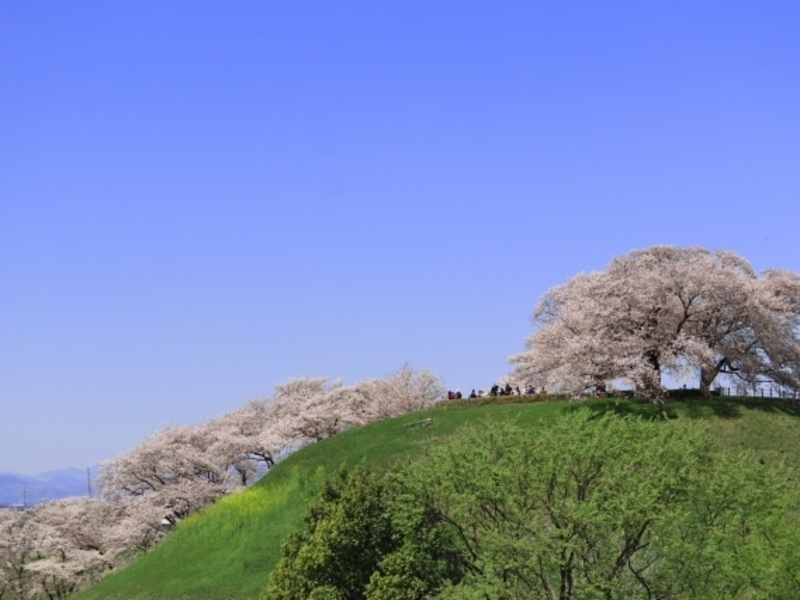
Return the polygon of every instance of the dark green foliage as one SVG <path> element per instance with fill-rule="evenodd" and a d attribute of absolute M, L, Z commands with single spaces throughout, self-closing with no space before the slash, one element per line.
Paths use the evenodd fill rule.
<path fill-rule="evenodd" d="M 431 520 L 432 514 L 423 507 L 413 505 L 401 506 L 391 500 L 397 489 L 391 478 L 359 469 L 348 478 L 343 472 L 325 484 L 319 499 L 310 506 L 305 518 L 308 530 L 293 534 L 283 546 L 283 557 L 274 571 L 263 597 L 271 600 L 340 599 L 409 600 L 426 597 L 448 578 L 459 579 L 452 554 L 448 552 L 452 545 L 440 523 Z"/>
<path fill-rule="evenodd" d="M 315 598 L 339 598 L 348 600 L 361 597 L 372 573 L 383 556 L 395 548 L 390 521 L 386 512 L 385 487 L 378 477 L 360 470 L 348 480 L 342 474 L 324 485 L 320 499 L 310 506 L 305 518 L 308 531 L 293 534 L 284 545 L 282 558 L 273 574 L 267 597 L 277 599 L 306 599 L 313 593 Z"/>
<path fill-rule="evenodd" d="M 366 588 L 364 597 L 370 600 L 415 600 L 431 596 L 445 584 L 456 583 L 462 579 L 467 563 L 462 555 L 452 531 L 439 512 L 419 502 L 410 501 L 404 491 L 405 481 L 402 475 L 386 477 L 389 494 L 387 498 L 387 510 L 393 526 L 398 546 L 393 552 L 384 556 Z"/>

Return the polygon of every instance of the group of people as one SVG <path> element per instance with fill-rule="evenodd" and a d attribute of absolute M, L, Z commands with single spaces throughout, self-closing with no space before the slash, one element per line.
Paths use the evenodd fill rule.
<path fill-rule="evenodd" d="M 519 386 L 513 387 L 506 382 L 505 386 L 494 384 L 488 391 L 481 389 L 477 390 L 473 389 L 469 395 L 468 399 L 482 398 L 487 397 L 532 395 L 538 392 L 532 385 L 529 385 L 522 390 Z M 464 397 L 458 388 L 455 392 L 451 391 L 447 391 L 447 400 L 458 400 Z M 546 390 L 544 388 L 537 393 L 546 394 Z"/>

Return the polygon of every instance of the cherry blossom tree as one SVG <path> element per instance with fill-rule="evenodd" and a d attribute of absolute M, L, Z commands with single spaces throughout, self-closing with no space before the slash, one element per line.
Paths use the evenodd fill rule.
<path fill-rule="evenodd" d="M 5 599 L 21 600 L 29 596 L 33 588 L 33 581 L 30 573 L 27 568 L 27 564 L 36 557 L 36 537 L 33 532 L 34 524 L 29 511 L 21 511 L 6 509 L 0 509 L 0 598 Z"/>
<path fill-rule="evenodd" d="M 251 400 L 217 418 L 206 421 L 201 426 L 208 429 L 214 441 L 209 449 L 214 461 L 228 472 L 228 487 L 246 486 L 277 462 L 285 448 L 291 443 L 292 436 L 286 424 L 281 421 L 272 406 L 273 402 L 271 396 Z"/>
<path fill-rule="evenodd" d="M 441 380 L 435 375 L 426 369 L 417 372 L 405 364 L 401 369 L 382 378 L 369 380 L 362 382 L 356 386 L 367 400 L 363 410 L 363 422 L 369 422 L 428 408 L 438 399 L 442 397 L 444 390 Z"/>
<path fill-rule="evenodd" d="M 319 440 L 351 427 L 429 407 L 442 395 L 443 387 L 440 380 L 426 369 L 416 372 L 407 365 L 395 372 L 381 378 L 362 381 L 346 387 L 338 380 L 330 383 L 324 378 L 298 378 L 277 386 L 270 408 L 286 437 L 300 444 Z"/>
<path fill-rule="evenodd" d="M 276 386 L 269 409 L 278 428 L 297 445 L 321 440 L 354 425 L 360 424 L 361 420 L 358 415 L 364 399 L 351 387 L 345 387 L 340 380 L 329 382 L 327 378 L 303 377 L 290 380 Z"/>
<path fill-rule="evenodd" d="M 20 599 L 33 597 L 64 598 L 78 590 L 97 581 L 109 570 L 123 564 L 137 552 L 151 546 L 165 533 L 161 523 L 163 509 L 148 515 L 143 514 L 148 502 L 110 501 L 80 497 L 73 497 L 36 504 L 22 511 L 0 510 L 0 598 Z M 147 539 L 143 534 L 154 520 L 156 525 Z"/>
<path fill-rule="evenodd" d="M 441 396 L 443 388 L 439 379 L 426 370 L 417 372 L 406 366 L 386 377 L 358 382 L 349 386 L 326 378 L 301 377 L 279 384 L 271 395 L 249 401 L 218 417 L 190 426 L 166 427 L 115 458 L 102 463 L 98 480 L 99 498 L 70 498 L 40 504 L 23 511 L 0 510 L 0 600 L 37 597 L 62 598 L 98 580 L 109 570 L 125 564 L 132 557 L 156 544 L 180 519 L 208 505 L 227 492 L 249 484 L 286 455 L 300 447 L 358 425 L 428 407 Z"/>
<path fill-rule="evenodd" d="M 136 497 L 148 497 L 150 502 L 155 502 L 163 511 L 162 517 L 173 523 L 212 502 L 226 491 L 226 467 L 214 462 L 210 449 L 214 447 L 216 441 L 209 427 L 197 426 L 167 427 L 146 439 L 131 450 L 101 464 L 101 470 L 97 483 L 103 497 L 109 500 L 115 500 L 125 496 Z"/>
<path fill-rule="evenodd" d="M 168 427 L 147 438 L 130 450 L 102 464 L 98 484 L 103 499 L 118 506 L 113 545 L 144 550 L 164 535 L 163 521 L 174 524 L 187 515 L 202 508 L 230 490 L 247 485 L 291 451 L 357 425 L 427 407 L 440 397 L 443 389 L 439 379 L 427 370 L 417 371 L 405 366 L 384 378 L 363 381 L 347 386 L 338 380 L 316 377 L 299 377 L 277 385 L 270 396 L 252 400 L 218 417 L 193 426 Z"/>
<path fill-rule="evenodd" d="M 171 524 L 165 517 L 165 512 L 161 498 L 157 495 L 148 495 L 143 497 L 123 497 L 105 501 L 118 511 L 118 516 L 113 522 L 108 523 L 107 538 L 109 546 L 114 549 L 117 554 L 117 563 L 124 563 L 130 558 L 149 549 L 159 542 L 168 533 Z"/>
<path fill-rule="evenodd" d="M 73 497 L 39 504 L 30 509 L 32 521 L 35 527 L 32 537 L 36 540 L 36 560 L 29 562 L 27 566 L 35 581 L 34 591 L 50 598 L 62 598 L 85 586 L 98 581 L 106 571 L 112 568 L 126 547 L 114 544 L 110 536 L 113 525 L 122 515 L 115 504 L 83 497 Z"/>
<path fill-rule="evenodd" d="M 752 385 L 766 380 L 791 389 L 800 389 L 800 274 L 772 268 L 758 276 L 746 260 L 733 252 L 711 251 L 704 248 L 661 245 L 617 256 L 604 271 L 580 274 L 548 291 L 537 304 L 533 317 L 536 328 L 526 341 L 526 350 L 510 358 L 515 367 L 512 377 L 518 382 L 571 393 L 604 390 L 611 380 L 623 379 L 643 395 L 655 399 L 663 394 L 662 375 L 669 374 L 679 379 L 696 376 L 705 394 L 721 374 Z"/>

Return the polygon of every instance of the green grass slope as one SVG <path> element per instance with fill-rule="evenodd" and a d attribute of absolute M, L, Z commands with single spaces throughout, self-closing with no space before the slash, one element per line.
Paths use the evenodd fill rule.
<path fill-rule="evenodd" d="M 302 516 L 309 500 L 315 496 L 324 478 L 339 469 L 363 464 L 387 470 L 396 462 L 410 462 L 466 424 L 510 420 L 522 426 L 539 427 L 563 411 L 586 407 L 598 414 L 608 411 L 650 418 L 705 419 L 709 424 L 709 433 L 722 447 L 752 449 L 766 462 L 784 461 L 800 476 L 800 420 L 796 411 L 777 400 L 716 399 L 669 402 L 663 410 L 649 403 L 632 400 L 608 400 L 579 403 L 555 402 L 442 406 L 354 429 L 302 449 L 277 465 L 268 475 L 251 488 L 232 494 L 181 523 L 163 543 L 125 568 L 75 596 L 78 600 L 103 599 L 147 600 L 194 599 L 247 599 L 258 595 L 279 557 L 281 543 L 290 532 L 302 526 Z"/>

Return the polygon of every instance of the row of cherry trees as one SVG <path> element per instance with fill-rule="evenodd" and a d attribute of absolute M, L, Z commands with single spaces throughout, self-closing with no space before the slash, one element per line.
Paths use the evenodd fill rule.
<path fill-rule="evenodd" d="M 323 378 L 300 377 L 278 385 L 270 396 L 252 400 L 218 417 L 196 425 L 164 428 L 125 453 L 101 464 L 98 498 L 70 498 L 40 504 L 23 511 L 0 510 L 0 598 L 22 599 L 37 596 L 61 598 L 99 579 L 104 573 L 157 543 L 174 523 L 230 491 L 249 484 L 291 451 L 351 427 L 429 407 L 444 391 L 439 379 L 426 370 L 414 371 L 406 366 L 389 376 L 348 385 Z"/>
<path fill-rule="evenodd" d="M 622 380 L 646 397 L 659 398 L 664 392 L 662 377 L 667 374 L 678 380 L 695 377 L 706 394 L 721 374 L 749 387 L 768 382 L 793 390 L 800 390 L 800 274 L 780 269 L 769 269 L 758 275 L 746 259 L 732 252 L 708 250 L 704 248 L 660 245 L 618 256 L 602 271 L 580 274 L 548 291 L 537 304 L 533 316 L 536 329 L 527 339 L 526 350 L 510 358 L 516 368 L 510 378 L 520 383 L 575 394 L 605 390 L 612 382 Z"/>

